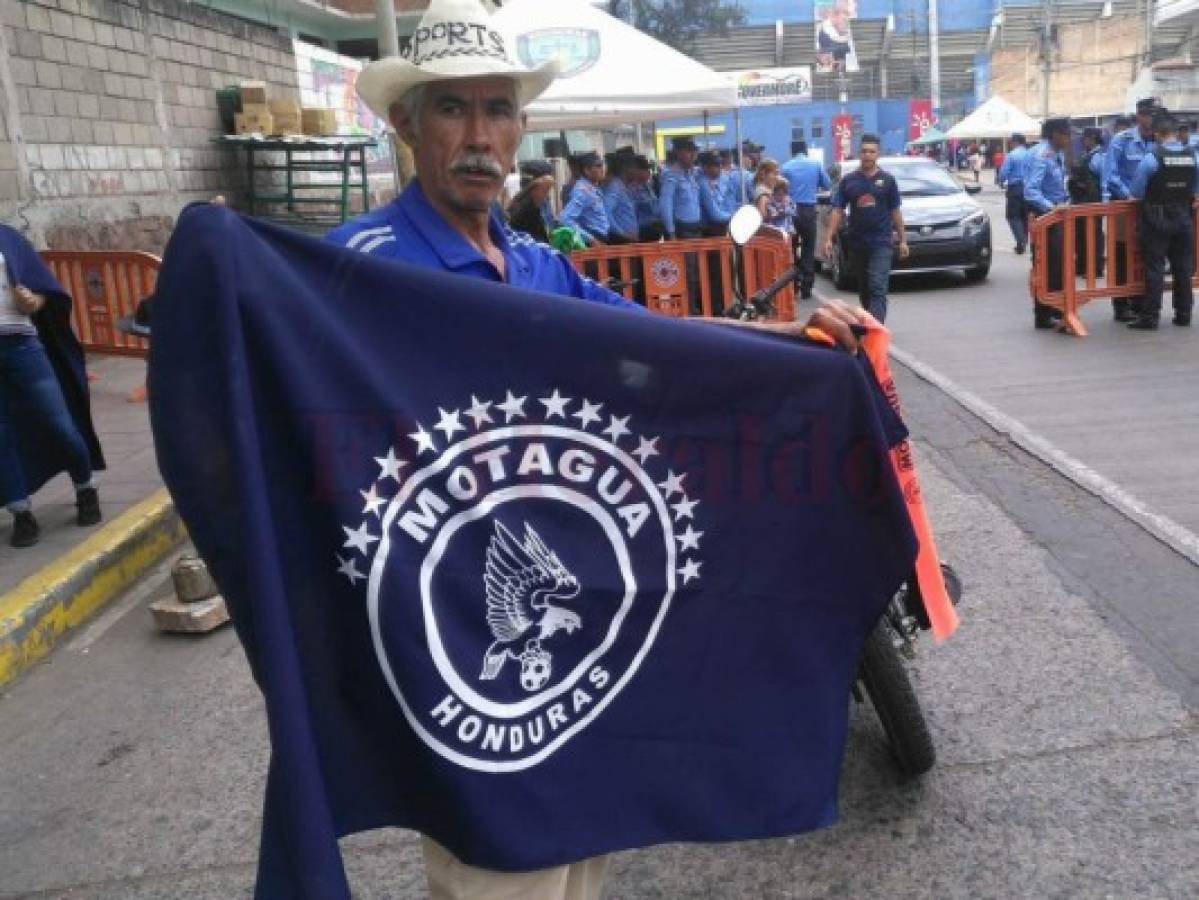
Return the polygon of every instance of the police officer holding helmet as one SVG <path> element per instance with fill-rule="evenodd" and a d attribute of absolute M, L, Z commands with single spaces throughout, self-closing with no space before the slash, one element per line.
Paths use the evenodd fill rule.
<path fill-rule="evenodd" d="M 1075 160 L 1070 170 L 1067 185 L 1072 205 L 1107 202 L 1109 198 L 1106 182 L 1106 156 L 1102 142 L 1102 132 L 1099 128 L 1089 127 L 1082 132 L 1082 151 Z M 1076 274 L 1085 277 L 1087 260 L 1086 223 L 1083 219 L 1075 223 Z M 1103 276 L 1104 260 L 1102 218 L 1095 218 L 1095 230 L 1096 276 Z"/>
<path fill-rule="evenodd" d="M 1111 140 L 1108 151 L 1107 177 L 1110 200 L 1128 199 L 1131 195 L 1131 181 L 1140 163 L 1155 148 L 1152 123 L 1155 111 L 1161 107 L 1156 98 L 1143 98 L 1136 103 L 1136 125 L 1118 133 Z M 1113 313 L 1116 321 L 1129 322 L 1135 319 L 1140 298 L 1131 297 L 1113 299 Z M 1117 282 L 1123 283 L 1127 280 L 1125 243 L 1129 236 L 1122 235 L 1117 224 L 1115 271 Z"/>
<path fill-rule="evenodd" d="M 1169 260 L 1173 283 L 1173 324 L 1180 326 L 1190 326 L 1193 306 L 1192 281 L 1194 266 L 1194 241 L 1193 210 L 1199 203 L 1199 169 L 1194 152 L 1178 141 L 1176 122 L 1164 109 L 1154 116 L 1153 127 L 1157 144 L 1151 153 L 1142 159 L 1134 175 L 1130 189 L 1133 196 L 1141 201 L 1138 229 L 1145 270 L 1146 293 L 1136 318 L 1128 327 L 1140 330 L 1155 330 L 1158 326 L 1162 302 L 1165 262 Z"/>

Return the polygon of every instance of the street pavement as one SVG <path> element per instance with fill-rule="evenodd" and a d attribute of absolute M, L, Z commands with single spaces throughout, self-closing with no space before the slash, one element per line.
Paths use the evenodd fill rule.
<path fill-rule="evenodd" d="M 145 382 L 146 362 L 133 358 L 96 356 L 88 358 L 88 371 L 97 378 L 89 384 L 93 417 L 109 468 L 100 475 L 100 496 L 105 520 L 109 522 L 162 487 L 150 435 L 146 403 L 128 403 L 130 393 Z M 96 529 L 81 529 L 75 525 L 75 495 L 69 477 L 64 473 L 56 477 L 34 497 L 34 510 L 42 529 L 41 540 L 34 548 L 16 550 L 10 547 L 11 517 L 0 511 L 0 596 L 93 534 Z"/>
<path fill-rule="evenodd" d="M 962 630 L 942 646 L 924 638 L 911 671 L 939 748 L 938 766 L 918 782 L 902 779 L 889 759 L 881 729 L 870 707 L 855 707 L 843 775 L 841 823 L 828 830 L 786 839 L 714 846 L 669 845 L 616 855 L 607 898 L 1032 897 L 1192 898 L 1199 895 L 1199 622 L 1196 565 L 978 420 L 928 382 L 897 366 L 898 379 L 942 553 L 956 564 L 966 584 Z M 252 883 L 268 744 L 262 704 L 234 635 L 228 628 L 205 637 L 167 637 L 153 630 L 145 602 L 167 591 L 164 565 L 0 698 L 0 897 L 123 899 L 247 897 Z M 1093 336 L 1083 340 L 1033 330 L 1026 287 L 1027 258 L 1014 257 L 996 191 L 983 194 L 995 228 L 996 264 L 986 285 L 966 287 L 953 277 L 897 281 L 889 322 L 902 349 L 1192 530 L 1199 526 L 1188 467 L 1173 460 L 1199 443 L 1194 399 L 1183 390 L 1199 365 L 1193 332 L 1175 328 L 1144 336 L 1107 324 L 1102 307 L 1084 311 Z M 387 829 L 342 841 L 356 898 L 413 898 L 425 896 L 415 836 Z M 113 382 L 114 399 L 132 386 Z M 817 291 L 836 295 L 823 277 Z"/>
<path fill-rule="evenodd" d="M 1130 493 L 1153 510 L 1199 535 L 1199 478 L 1193 477 L 1199 444 L 1199 327 L 1181 328 L 1170 325 L 1170 301 L 1167 295 L 1161 330 L 1137 333 L 1112 320 L 1110 301 L 1094 301 L 1083 307 L 1081 316 L 1090 333 L 1085 339 L 1033 328 L 1028 286 L 1029 257 L 1014 255 L 1014 243 L 1003 215 L 1003 195 L 993 184 L 986 184 L 980 199 L 991 218 L 996 257 L 988 281 L 970 286 L 958 275 L 894 278 L 888 322 L 898 346 Z M 828 279 L 818 278 L 817 290 L 826 297 L 849 297 L 834 290 Z"/>
<path fill-rule="evenodd" d="M 1095 591 L 1064 568 L 1059 546 L 1038 536 L 974 485 L 987 482 L 960 460 L 960 450 L 1003 445 L 967 421 L 944 416 L 940 392 L 901 372 L 900 387 L 918 435 L 941 421 L 941 443 L 917 442 L 922 479 L 943 552 L 962 572 L 967 591 L 961 633 L 939 647 L 925 638 L 911 670 L 940 750 L 938 766 L 918 782 L 903 780 L 888 757 L 882 731 L 869 707 L 854 708 L 842 786 L 842 822 L 830 830 L 778 840 L 710 846 L 663 846 L 616 855 L 607 898 L 1024 897 L 1192 898 L 1199 893 L 1199 721 L 1177 691 L 1160 678 L 1133 643 L 1109 624 Z M 166 589 L 163 567 L 0 699 L 0 896 L 105 900 L 249 897 L 268 747 L 262 705 L 231 629 L 200 638 L 167 637 L 153 631 L 144 601 Z M 356 898 L 415 898 L 425 896 L 415 836 L 390 829 L 344 840 L 343 847 Z M 1036 486 L 1047 504 L 1088 514 L 1087 502 L 1099 503 L 1033 459 L 985 461 L 989 480 L 1013 465 L 1012 483 Z M 1087 555 L 1163 552 L 1160 543 L 1121 518 L 1093 539 Z M 1168 551 L 1171 580 L 1194 571 L 1189 562 Z"/>

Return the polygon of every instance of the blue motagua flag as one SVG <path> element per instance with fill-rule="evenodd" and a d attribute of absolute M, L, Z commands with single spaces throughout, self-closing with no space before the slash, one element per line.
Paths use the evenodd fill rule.
<path fill-rule="evenodd" d="M 161 470 L 194 541 L 217 579 L 265 700 L 272 743 L 257 896 L 348 898 L 337 837 L 385 825 L 418 829 L 473 865 L 508 871 L 530 870 L 657 842 L 738 840 L 794 833 L 833 822 L 852 680 L 863 639 L 912 565 L 916 544 L 886 451 L 898 425 L 860 361 L 850 354 L 715 323 L 676 321 L 379 260 L 208 206 L 194 206 L 179 221 L 160 274 L 150 374 L 152 417 Z"/>

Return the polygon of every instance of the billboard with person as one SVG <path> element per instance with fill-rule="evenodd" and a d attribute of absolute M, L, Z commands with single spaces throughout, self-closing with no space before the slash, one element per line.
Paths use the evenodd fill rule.
<path fill-rule="evenodd" d="M 816 70 L 817 74 L 854 73 L 860 71 L 850 23 L 857 17 L 857 0 L 819 0 L 815 5 L 815 30 Z"/>

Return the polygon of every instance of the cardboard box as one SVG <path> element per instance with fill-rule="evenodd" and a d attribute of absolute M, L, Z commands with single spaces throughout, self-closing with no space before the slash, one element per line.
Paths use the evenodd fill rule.
<path fill-rule="evenodd" d="M 261 107 L 262 111 L 237 113 L 235 117 L 235 130 L 237 134 L 259 133 L 266 135 L 277 133 L 273 116 L 265 107 Z"/>
<path fill-rule="evenodd" d="M 266 85 L 262 82 L 252 82 L 248 81 L 239 83 L 239 90 L 243 111 L 247 105 L 265 105 L 267 102 Z"/>
<path fill-rule="evenodd" d="M 302 133 L 302 125 L 301 108 L 297 100 L 291 99 L 271 99 L 268 104 L 270 112 L 273 117 L 276 133 L 283 134 L 295 134 Z"/>
<path fill-rule="evenodd" d="M 329 135 L 336 134 L 339 127 L 335 110 L 331 108 L 303 107 L 301 115 L 302 132 L 307 135 Z"/>

